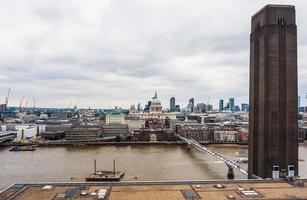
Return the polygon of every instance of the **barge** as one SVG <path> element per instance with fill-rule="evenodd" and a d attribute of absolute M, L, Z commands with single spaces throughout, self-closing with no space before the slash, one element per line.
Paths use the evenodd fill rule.
<path fill-rule="evenodd" d="M 11 146 L 10 150 L 8 151 L 33 151 L 37 149 L 33 146 Z"/>
<path fill-rule="evenodd" d="M 96 159 L 94 162 L 94 173 L 93 173 L 84 179 L 87 181 L 95 182 L 96 181 L 120 181 L 120 179 L 122 179 L 124 175 L 124 172 L 122 171 L 116 171 L 115 168 L 115 160 L 113 160 L 113 171 L 107 171 L 101 170 L 97 171 L 96 168 Z"/>

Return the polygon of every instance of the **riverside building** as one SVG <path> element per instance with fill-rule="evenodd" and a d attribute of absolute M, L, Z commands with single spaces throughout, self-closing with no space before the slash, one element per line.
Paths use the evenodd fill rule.
<path fill-rule="evenodd" d="M 254 175 L 264 178 L 272 178 L 272 168 L 277 171 L 289 171 L 292 167 L 296 176 L 298 173 L 298 136 L 297 99 L 298 95 L 297 88 L 297 29 L 295 15 L 295 7 L 287 5 L 267 5 L 252 17 L 250 40 L 250 87 L 249 138 L 249 175 L 250 179 Z"/>

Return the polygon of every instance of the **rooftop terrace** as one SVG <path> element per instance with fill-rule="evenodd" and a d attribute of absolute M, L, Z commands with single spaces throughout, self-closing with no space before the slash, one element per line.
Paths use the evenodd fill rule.
<path fill-rule="evenodd" d="M 124 182 L 84 183 L 47 183 L 25 184 L 15 184 L 0 193 L 0 200 L 29 200 L 38 199 L 43 200 L 78 199 L 82 200 L 91 199 L 98 199 L 98 191 L 102 189 L 106 189 L 107 193 L 104 199 L 113 200 L 160 200 L 174 200 L 197 199 L 212 199 L 216 200 L 223 199 L 307 199 L 307 188 L 306 184 L 307 180 L 300 180 L 299 186 L 293 182 L 265 180 L 234 180 L 232 181 L 177 181 L 155 182 Z"/>

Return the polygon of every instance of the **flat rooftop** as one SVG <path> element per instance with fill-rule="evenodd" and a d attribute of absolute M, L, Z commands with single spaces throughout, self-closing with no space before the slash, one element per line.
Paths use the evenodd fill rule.
<path fill-rule="evenodd" d="M 9 200 L 13 199 L 18 200 L 55 200 L 66 199 L 93 200 L 98 198 L 97 194 L 100 189 L 106 189 L 107 193 L 104 199 L 113 200 L 175 200 L 198 199 L 215 199 L 213 200 L 226 199 L 307 199 L 307 180 L 300 180 L 300 185 L 296 182 L 276 181 L 268 180 L 234 180 L 230 181 L 183 181 L 151 182 L 111 182 L 95 183 L 91 182 L 67 183 L 50 183 L 14 184 L 0 193 L 0 200 Z"/>

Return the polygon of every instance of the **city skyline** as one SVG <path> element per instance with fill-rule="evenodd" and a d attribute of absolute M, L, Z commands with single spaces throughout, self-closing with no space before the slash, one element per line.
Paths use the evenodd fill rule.
<path fill-rule="evenodd" d="M 47 2 L 32 1 L 29 3 L 17 4 L 13 2 L 4 2 L 1 8 L 2 20 L 0 24 L 3 28 L 0 40 L 1 47 L 0 52 L 0 67 L 2 72 L 0 76 L 0 102 L 3 103 L 9 87 L 12 90 L 8 106 L 18 106 L 20 100 L 24 95 L 29 99 L 36 99 L 37 107 L 68 107 L 72 103 L 84 108 L 112 108 L 116 106 L 127 108 L 139 102 L 144 106 L 157 89 L 163 108 L 169 107 L 169 100 L 173 95 L 176 99 L 176 103 L 183 107 L 187 105 L 189 99 L 193 97 L 196 103 L 207 102 L 210 96 L 210 103 L 217 109 L 219 99 L 223 99 L 226 104 L 229 98 L 234 97 L 237 105 L 248 102 L 249 38 L 250 19 L 239 16 L 251 16 L 260 7 L 268 3 L 280 3 L 280 1 L 259 1 L 255 2 L 235 1 L 240 7 L 230 6 L 234 4 L 227 1 L 215 2 L 201 2 L 190 4 L 175 1 L 159 2 L 155 1 L 144 4 L 140 2 L 132 1 L 128 3 L 120 1 L 107 2 L 103 1 L 88 3 L 66 1 L 55 5 Z M 299 94 L 302 98 L 302 105 L 306 105 L 305 93 L 307 92 L 307 82 L 303 78 L 307 73 L 307 40 L 303 38 L 306 32 L 307 23 L 303 20 L 306 16 L 304 9 L 307 3 L 296 1 L 284 1 L 283 4 L 294 4 L 297 8 L 298 34 L 298 66 Z"/>
<path fill-rule="evenodd" d="M 127 1 L 119 0 L 94 0 L 90 2 L 70 0 L 57 2 L 32 0 L 22 4 L 7 2 L 0 9 L 0 25 L 4 29 L 0 42 L 0 83 L 0 163 L 1 167 L 0 199 L 6 200 L 51 199 L 102 199 L 115 200 L 150 199 L 154 200 L 203 199 L 307 199 L 307 142 L 307 41 L 304 37 L 304 30 L 304 3 L 297 1 L 261 1 L 264 5 L 249 1 L 239 0 L 204 3 L 173 0 L 145 2 L 138 0 Z M 244 45 L 247 38 L 248 48 Z M 244 20 L 248 20 L 248 28 Z"/>

